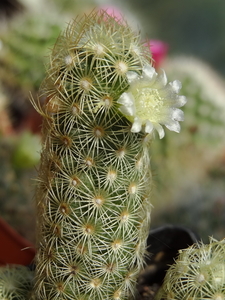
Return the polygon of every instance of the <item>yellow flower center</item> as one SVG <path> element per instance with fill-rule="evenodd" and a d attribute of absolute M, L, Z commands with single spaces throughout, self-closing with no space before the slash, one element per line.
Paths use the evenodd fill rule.
<path fill-rule="evenodd" d="M 157 89 L 147 88 L 143 88 L 141 89 L 137 89 L 134 95 L 136 111 L 136 115 L 143 121 L 145 120 L 149 120 L 152 122 L 158 122 L 159 120 L 159 116 L 162 110 L 163 104 L 163 99 L 160 95 Z"/>

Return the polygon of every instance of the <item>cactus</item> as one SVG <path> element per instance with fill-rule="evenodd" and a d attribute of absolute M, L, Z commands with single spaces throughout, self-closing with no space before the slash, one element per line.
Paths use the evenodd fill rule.
<path fill-rule="evenodd" d="M 12 300 L 16 299 L 21 300 L 29 300 L 30 298 L 33 282 L 33 271 L 32 271 L 28 268 L 24 266 L 16 265 L 10 265 L 12 266 L 8 266 L 0 267 L 0 299 L 5 300 Z"/>
<path fill-rule="evenodd" d="M 156 296 L 155 300 L 181 300 L 179 299 L 188 300 L 200 300 L 204 299 L 219 300 L 225 299 L 225 266 L 224 262 L 225 252 L 225 240 L 217 241 L 211 237 L 209 244 L 205 245 L 201 243 L 196 244 L 184 250 L 180 250 L 180 254 L 175 262 L 169 269 L 165 277 L 164 282 L 157 295 Z"/>
<path fill-rule="evenodd" d="M 141 42 L 139 34 L 134 33 L 126 24 L 115 19 L 103 11 L 99 11 L 75 20 L 58 39 L 53 49 L 47 74 L 42 86 L 39 101 L 32 100 L 34 106 L 43 117 L 43 146 L 37 186 L 37 197 L 38 225 L 35 285 L 33 299 L 96 299 L 111 299 L 118 300 L 134 298 L 135 292 L 136 278 L 143 267 L 150 222 L 151 198 L 151 178 L 149 149 L 156 129 L 161 139 L 164 135 L 163 124 L 171 130 L 179 132 L 179 121 L 183 121 L 183 114 L 179 107 L 185 104 L 185 96 L 177 96 L 181 86 L 178 81 L 167 84 L 166 74 L 158 75 L 150 64 L 151 58 L 149 51 Z M 40 102 L 45 99 L 43 107 Z"/>

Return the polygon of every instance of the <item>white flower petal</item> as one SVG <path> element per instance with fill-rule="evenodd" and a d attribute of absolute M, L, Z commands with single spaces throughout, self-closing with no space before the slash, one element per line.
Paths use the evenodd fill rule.
<path fill-rule="evenodd" d="M 135 110 L 133 106 L 121 106 L 119 109 L 121 113 L 127 116 L 134 116 L 135 114 Z"/>
<path fill-rule="evenodd" d="M 174 81 L 169 83 L 175 93 L 178 93 L 180 90 L 182 86 L 181 82 L 178 80 L 174 80 Z"/>
<path fill-rule="evenodd" d="M 134 103 L 134 99 L 131 93 L 128 93 L 124 92 L 117 101 L 118 103 L 123 105 L 126 106 L 132 106 Z"/>
<path fill-rule="evenodd" d="M 159 137 L 161 139 L 164 137 L 165 133 L 164 129 L 163 128 L 160 124 L 154 124 L 155 129 L 158 131 Z"/>
<path fill-rule="evenodd" d="M 152 123 L 148 120 L 146 121 L 145 130 L 146 133 L 151 133 L 153 131 L 154 127 Z"/>
<path fill-rule="evenodd" d="M 158 77 L 158 79 L 163 86 L 165 86 L 167 83 L 167 78 L 166 74 L 164 70 L 162 70 L 162 74 Z"/>
<path fill-rule="evenodd" d="M 157 75 L 157 74 L 154 68 L 153 67 L 149 65 L 145 65 L 143 68 L 143 72 L 142 75 L 144 79 L 150 80 Z"/>
<path fill-rule="evenodd" d="M 135 117 L 134 120 L 134 122 L 131 128 L 131 132 L 132 132 L 136 133 L 141 131 L 142 124 L 140 119 L 137 117 Z"/>
<path fill-rule="evenodd" d="M 126 75 L 127 77 L 128 83 L 130 84 L 134 81 L 138 79 L 139 77 L 137 73 L 132 71 L 128 71 Z"/>
<path fill-rule="evenodd" d="M 178 121 L 183 121 L 184 119 L 184 115 L 183 111 L 177 108 L 174 108 L 172 111 L 172 119 Z"/>
<path fill-rule="evenodd" d="M 172 124 L 165 124 L 166 127 L 171 131 L 173 131 L 179 133 L 180 131 L 180 125 L 178 121 L 174 121 L 172 122 L 170 123 Z"/>
<path fill-rule="evenodd" d="M 182 96 L 178 96 L 177 103 L 176 107 L 177 105 L 177 107 L 181 107 L 185 105 L 187 102 L 187 98 L 185 96 L 181 95 Z"/>

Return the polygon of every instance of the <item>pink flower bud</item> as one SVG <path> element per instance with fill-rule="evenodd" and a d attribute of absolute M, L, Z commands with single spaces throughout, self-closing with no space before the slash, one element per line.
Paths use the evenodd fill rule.
<path fill-rule="evenodd" d="M 159 40 L 149 40 L 145 45 L 149 47 L 152 54 L 153 62 L 154 60 L 154 65 L 156 69 L 160 67 L 167 54 L 169 46 L 166 43 Z"/>

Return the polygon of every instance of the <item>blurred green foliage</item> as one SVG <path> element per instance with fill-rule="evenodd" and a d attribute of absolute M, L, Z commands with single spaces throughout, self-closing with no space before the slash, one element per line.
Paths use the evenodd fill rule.
<path fill-rule="evenodd" d="M 40 148 L 40 137 L 34 135 L 33 136 L 27 132 L 23 132 L 17 136 L 1 137 L 0 142 L 0 157 L 1 161 L 0 174 L 0 216 L 12 226 L 17 232 L 30 241 L 34 243 L 35 241 L 35 209 L 33 197 L 35 184 L 34 179 L 36 176 L 36 171 L 33 163 L 37 163 L 38 148 Z M 28 144 L 24 144 L 25 140 Z"/>

